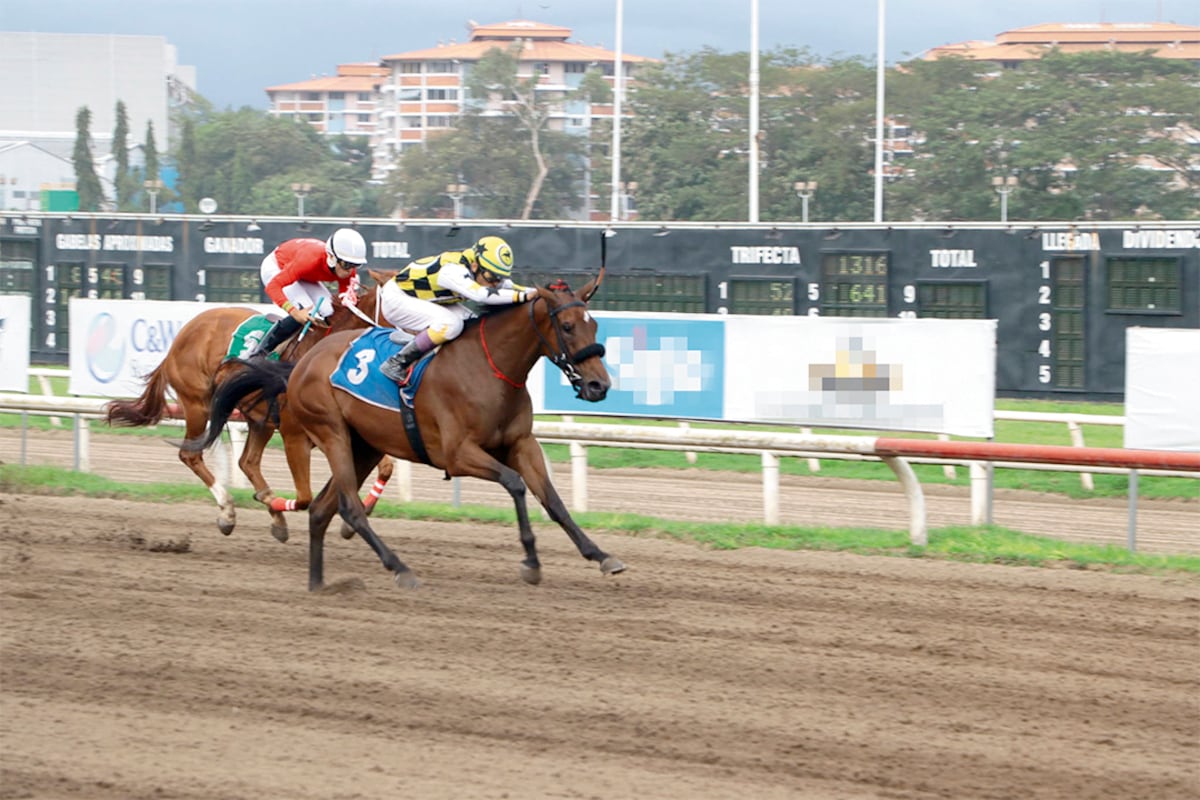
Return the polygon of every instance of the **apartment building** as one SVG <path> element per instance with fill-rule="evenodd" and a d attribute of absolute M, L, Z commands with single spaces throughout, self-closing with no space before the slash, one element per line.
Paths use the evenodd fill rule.
<path fill-rule="evenodd" d="M 1167 23 L 1050 23 L 1015 29 L 999 34 L 994 41 L 970 41 L 931 48 L 922 55 L 927 61 L 950 56 L 993 62 L 1004 68 L 1017 68 L 1023 62 L 1040 58 L 1054 48 L 1066 53 L 1095 51 L 1140 52 L 1151 50 L 1156 57 L 1186 60 L 1200 67 L 1200 27 Z"/>
<path fill-rule="evenodd" d="M 523 19 L 487 25 L 468 22 L 468 41 L 441 43 L 429 48 L 384 56 L 378 64 L 339 65 L 337 75 L 267 88 L 271 114 L 301 118 L 328 134 L 344 133 L 369 136 L 372 148 L 376 179 L 382 180 L 395 168 L 398 155 L 453 127 L 457 118 L 473 105 L 465 93 L 470 68 L 492 49 L 519 47 L 518 74 L 524 77 L 538 76 L 538 90 L 556 94 L 577 88 L 588 70 L 598 70 L 610 80 L 615 80 L 616 53 L 601 47 L 571 41 L 572 29 Z M 586 134 L 595 120 L 611 118 L 613 105 L 572 101 L 558 104 L 548 123 L 550 129 Z M 638 65 L 654 59 L 623 53 L 624 80 L 632 79 Z M 483 113 L 504 114 L 502 101 L 483 107 Z"/>
<path fill-rule="evenodd" d="M 386 68 L 377 63 L 353 63 L 338 65 L 336 75 L 315 77 L 308 80 L 265 88 L 270 101 L 270 114 L 308 123 L 321 132 L 332 135 L 342 134 L 372 137 L 377 130 L 380 89 L 389 74 Z"/>

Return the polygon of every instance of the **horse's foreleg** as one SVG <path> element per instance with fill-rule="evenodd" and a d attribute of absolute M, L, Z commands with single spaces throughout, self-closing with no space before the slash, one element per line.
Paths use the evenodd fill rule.
<path fill-rule="evenodd" d="M 278 501 L 263 475 L 261 466 L 263 454 L 275 429 L 270 425 L 249 425 L 243 452 L 239 460 L 239 467 L 250 481 L 255 492 L 255 499 L 267 506 L 272 519 L 271 532 L 272 536 L 282 543 L 288 541 L 288 526 L 281 508 L 277 508 Z"/>
<path fill-rule="evenodd" d="M 451 456 L 448 467 L 451 474 L 478 477 L 498 483 L 508 491 L 514 502 L 519 528 L 519 538 L 525 552 L 525 558 L 522 562 L 521 577 L 528 583 L 536 585 L 541 582 L 541 566 L 536 547 L 536 539 L 529 519 L 526 498 L 526 484 L 518 471 L 500 462 L 476 445 L 464 442 Z"/>
<path fill-rule="evenodd" d="M 378 473 L 375 481 L 363 501 L 364 509 L 369 517 L 372 512 L 394 471 L 394 461 L 391 457 L 384 455 L 378 465 Z M 347 540 L 352 539 L 356 532 L 344 519 L 340 532 L 342 538 Z"/>
<path fill-rule="evenodd" d="M 625 565 L 618 559 L 602 551 L 574 521 L 553 485 L 547 472 L 541 447 L 533 436 L 527 436 L 510 448 L 508 462 L 524 478 L 525 482 L 538 498 L 552 520 L 559 524 L 576 546 L 582 556 L 589 560 L 598 562 L 603 574 L 616 574 L 625 570 Z"/>
<path fill-rule="evenodd" d="M 369 516 L 392 476 L 394 469 L 394 458 L 384 455 L 379 463 L 377 477 L 364 502 L 364 506 Z"/>

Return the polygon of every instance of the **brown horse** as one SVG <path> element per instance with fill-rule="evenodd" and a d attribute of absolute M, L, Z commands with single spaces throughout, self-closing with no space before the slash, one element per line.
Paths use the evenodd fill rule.
<path fill-rule="evenodd" d="M 185 421 L 185 438 L 200 437 L 207 422 L 216 376 L 245 362 L 226 358 L 233 334 L 241 324 L 259 312 L 243 307 L 221 307 L 201 312 L 180 329 L 162 362 L 147 375 L 145 389 L 136 400 L 114 400 L 106 406 L 107 423 L 116 426 L 141 427 L 157 424 L 173 410 L 167 398 L 168 387 L 173 391 Z M 248 431 L 239 466 L 255 489 L 255 498 L 268 507 L 272 518 L 271 534 L 282 543 L 288 539 L 288 526 L 283 511 L 306 507 L 312 495 L 309 473 L 311 447 L 300 430 L 290 423 L 284 402 L 273 409 L 266 405 L 247 409 Z M 326 327 L 311 327 L 283 347 L 282 359 L 294 361 L 308 351 L 323 337 L 337 331 L 361 329 L 374 324 L 387 325 L 378 313 L 375 287 L 359 294 L 355 311 L 336 300 Z M 261 472 L 262 455 L 277 426 L 280 430 L 298 494 L 296 502 L 275 496 Z M 219 506 L 218 527 L 225 536 L 231 534 L 236 524 L 236 509 L 231 495 L 208 468 L 201 452 L 180 449 L 179 458 L 207 486 Z M 391 459 L 384 459 L 368 502 L 372 506 L 393 472 Z"/>
<path fill-rule="evenodd" d="M 539 443 L 532 434 L 532 402 L 523 382 L 543 354 L 564 371 L 580 398 L 593 402 L 604 399 L 611 383 L 602 359 L 604 348 L 596 342 L 597 325 L 585 305 L 600 283 L 597 277 L 576 296 L 563 282 L 542 289 L 531 304 L 498 310 L 473 323 L 430 362 L 416 395 L 415 414 L 429 463 L 452 476 L 472 476 L 500 483 L 514 500 L 523 552 L 521 578 L 534 585 L 541 580 L 541 569 L 526 506 L 527 485 L 587 560 L 598 562 L 603 574 L 620 573 L 625 565 L 599 549 L 571 517 L 548 476 Z M 310 506 L 309 590 L 323 587 L 323 548 L 326 529 L 336 513 L 366 540 L 400 586 L 416 587 L 414 573 L 382 542 L 372 528 L 356 491 L 382 453 L 418 462 L 397 410 L 364 402 L 332 386 L 330 377 L 355 337 L 354 332 L 329 335 L 294 365 L 256 361 L 221 383 L 214 398 L 207 437 L 183 444 L 185 448 L 202 449 L 215 440 L 239 401 L 248 396 L 268 398 L 287 391 L 289 412 L 305 433 L 326 455 L 333 476 Z"/>

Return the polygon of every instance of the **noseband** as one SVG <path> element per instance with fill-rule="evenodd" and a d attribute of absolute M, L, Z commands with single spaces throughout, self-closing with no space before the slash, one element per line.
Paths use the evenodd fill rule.
<path fill-rule="evenodd" d="M 558 315 L 561 311 L 574 307 L 587 307 L 583 301 L 575 300 L 551 309 L 547 303 L 548 315 L 555 332 L 558 348 L 554 348 L 541 332 L 534 317 L 534 305 L 544 298 L 539 295 L 529 306 L 530 322 L 541 342 L 544 353 L 551 362 L 563 372 L 579 397 L 582 390 L 583 378 L 576 365 L 594 356 L 603 358 L 606 350 L 602 344 L 594 342 L 573 353 L 568 352 Z"/>

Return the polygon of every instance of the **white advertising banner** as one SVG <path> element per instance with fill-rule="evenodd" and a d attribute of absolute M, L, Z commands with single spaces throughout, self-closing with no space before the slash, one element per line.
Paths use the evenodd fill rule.
<path fill-rule="evenodd" d="M 932 432 L 985 438 L 993 436 L 996 357 L 996 322 L 991 320 L 889 319 L 743 316 L 596 312 L 613 387 L 604 401 L 595 405 L 578 400 L 564 378 L 547 362 L 529 383 L 538 412 L 788 423 L 816 427 Z"/>
<path fill-rule="evenodd" d="M 0 391 L 27 392 L 30 348 L 31 306 L 31 298 L 23 295 L 2 295 L 0 299 Z"/>
<path fill-rule="evenodd" d="M 69 305 L 70 339 L 70 369 L 69 392 L 82 396 L 127 397 L 139 395 L 143 389 L 145 376 L 160 363 L 182 326 L 202 311 L 230 304 L 221 304 L 181 301 L 151 301 L 72 298 Z M 261 312 L 277 311 L 274 306 L 266 304 L 235 304 Z"/>
<path fill-rule="evenodd" d="M 932 432 L 974 437 L 993 436 L 996 358 L 996 321 L 989 320 L 829 318 L 813 317 L 741 317 L 729 317 L 726 326 L 726 419 L 791 422 L 810 426 Z"/>
<path fill-rule="evenodd" d="M 1200 452 L 1200 362 L 1200 329 L 1155 329 L 1134 327 L 1126 330 L 1126 367 L 1124 443 L 1126 448 Z"/>

